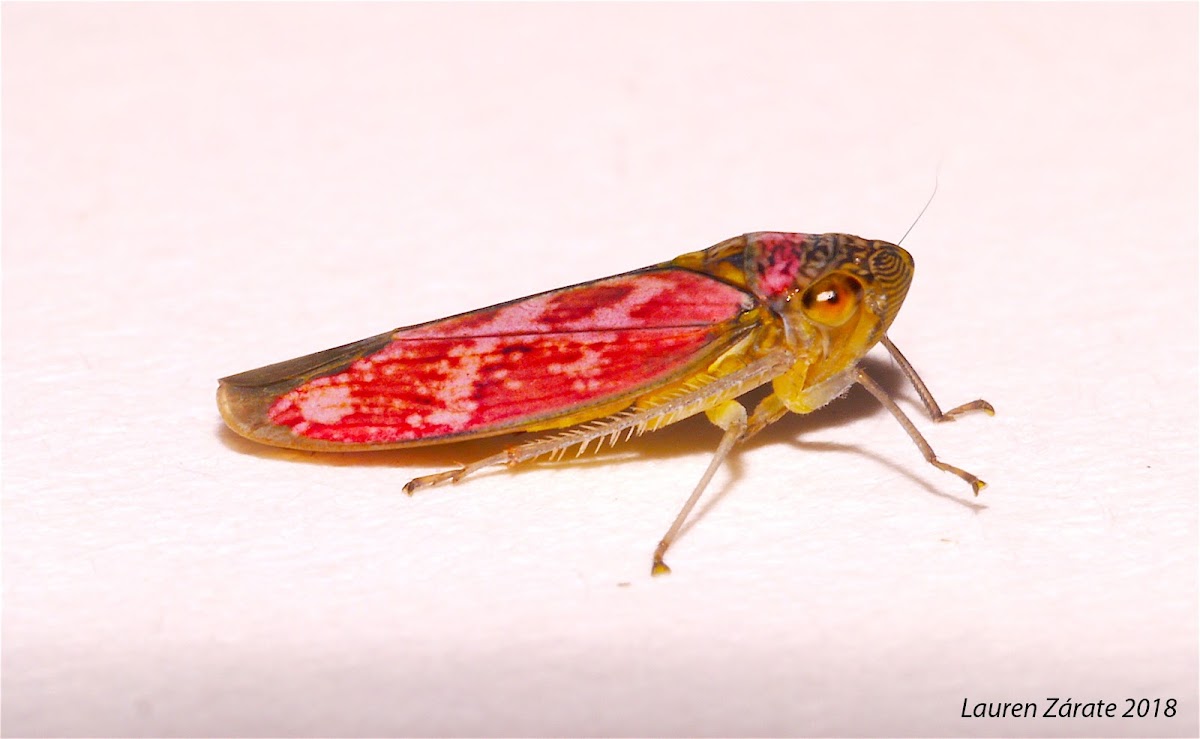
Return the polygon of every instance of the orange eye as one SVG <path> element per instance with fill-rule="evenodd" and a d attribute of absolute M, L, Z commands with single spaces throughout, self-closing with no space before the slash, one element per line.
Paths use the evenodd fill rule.
<path fill-rule="evenodd" d="M 818 323 L 832 327 L 841 326 L 854 316 L 860 304 L 862 295 L 862 284 L 854 277 L 841 273 L 833 273 L 822 278 L 808 287 L 801 299 L 801 306 L 805 316 Z"/>

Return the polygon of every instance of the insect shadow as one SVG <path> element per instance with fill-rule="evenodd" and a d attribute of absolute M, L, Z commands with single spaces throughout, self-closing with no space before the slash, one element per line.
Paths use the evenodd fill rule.
<path fill-rule="evenodd" d="M 217 434 L 224 445 L 234 451 L 264 458 L 333 466 L 425 467 L 447 469 L 491 455 L 534 435 L 521 433 L 408 449 L 355 452 L 312 452 L 271 447 L 244 439 L 221 423 Z M 753 449 L 785 443 L 800 450 L 854 454 L 871 460 L 909 478 L 931 494 L 957 503 L 977 512 L 987 506 L 944 492 L 913 474 L 908 467 L 878 455 L 858 445 L 804 440 L 822 430 L 886 411 L 862 388 L 856 385 L 846 394 L 815 413 L 802 415 L 788 414 L 745 443 L 744 448 Z M 620 463 L 624 459 L 661 460 L 713 451 L 720 438 L 720 430 L 698 415 L 654 432 L 612 445 L 605 442 L 599 449 L 594 445 L 577 458 L 572 451 L 558 462 L 540 461 L 526 466 L 589 465 Z M 890 395 L 897 398 L 908 385 L 904 375 L 889 361 L 872 357 L 863 360 L 863 366 Z M 688 529 L 715 507 L 743 473 L 740 457 L 736 452 L 725 463 L 729 471 L 719 489 L 712 492 L 683 530 Z M 741 402 L 750 410 L 771 391 L 769 385 L 742 395 Z M 507 472 L 502 466 L 476 476 Z M 914 410 L 920 415 L 925 415 L 918 402 Z"/>

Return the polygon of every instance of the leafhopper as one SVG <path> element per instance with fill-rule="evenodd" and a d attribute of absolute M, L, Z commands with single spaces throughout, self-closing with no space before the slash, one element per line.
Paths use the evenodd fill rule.
<path fill-rule="evenodd" d="M 979 399 L 942 412 L 916 371 L 886 335 L 910 288 L 914 259 L 899 245 L 845 234 L 758 232 L 739 236 L 660 264 L 385 333 L 349 344 L 220 379 L 217 403 L 226 424 L 241 436 L 273 446 L 326 452 L 408 448 L 517 432 L 544 432 L 534 439 L 458 468 L 413 479 L 404 488 L 407 493 L 460 480 L 486 467 L 558 459 L 655 430 L 702 412 L 724 432 L 709 465 L 654 551 L 652 574 L 668 573 L 664 556 L 717 469 L 737 446 L 789 412 L 804 414 L 817 410 L 859 383 L 896 418 L 929 463 L 966 481 L 976 495 L 985 485 L 977 476 L 940 460 L 906 414 L 858 364 L 877 342 L 885 347 L 919 395 L 933 422 L 946 421 L 968 411 L 995 412 L 988 402 Z M 749 412 L 737 397 L 769 383 L 772 391 Z"/>

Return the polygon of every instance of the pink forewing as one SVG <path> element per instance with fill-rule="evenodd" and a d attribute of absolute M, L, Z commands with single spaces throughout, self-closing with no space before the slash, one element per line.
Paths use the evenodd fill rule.
<path fill-rule="evenodd" d="M 342 443 L 369 444 L 395 443 L 458 435 L 487 433 L 564 415 L 587 405 L 605 403 L 657 385 L 723 349 L 736 336 L 729 322 L 755 303 L 743 291 L 704 275 L 679 269 L 657 269 L 599 280 L 396 332 L 387 346 L 334 375 L 314 379 L 284 394 L 269 409 L 270 420 L 304 437 Z"/>

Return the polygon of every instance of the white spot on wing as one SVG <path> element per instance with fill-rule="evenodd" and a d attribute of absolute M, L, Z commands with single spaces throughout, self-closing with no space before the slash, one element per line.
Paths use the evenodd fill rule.
<path fill-rule="evenodd" d="M 298 405 L 302 417 L 310 423 L 325 424 L 336 424 L 353 412 L 350 388 L 343 385 L 310 388 L 299 400 Z"/>

